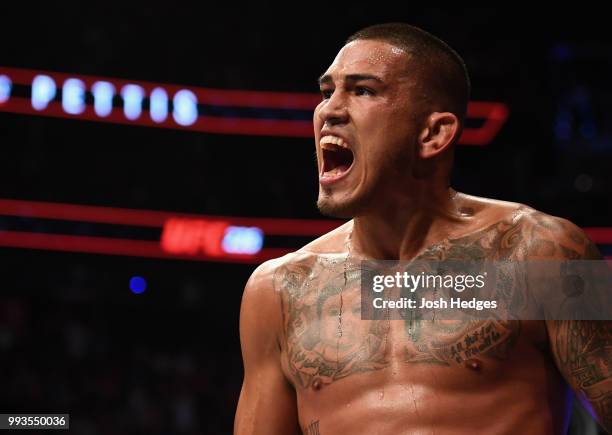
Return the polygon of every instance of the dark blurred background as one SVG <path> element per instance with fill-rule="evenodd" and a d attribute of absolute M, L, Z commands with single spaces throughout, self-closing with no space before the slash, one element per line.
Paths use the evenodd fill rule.
<path fill-rule="evenodd" d="M 461 146 L 458 151 L 453 187 L 467 193 L 521 202 L 586 227 L 612 227 L 611 188 L 612 122 L 611 101 L 612 51 L 605 14 L 583 10 L 561 10 L 539 15 L 509 8 L 447 9 L 407 5 L 300 3 L 282 8 L 266 2 L 227 6 L 210 3 L 137 3 L 115 2 L 51 2 L 2 5 L 0 65 L 5 66 L 213 88 L 318 93 L 317 81 L 351 33 L 370 24 L 401 20 L 421 27 L 444 39 L 464 57 L 472 78 L 472 100 L 503 102 L 511 114 L 495 139 L 485 146 Z M 0 407 L 1 411 L 71 412 L 73 434 L 230 434 L 243 375 L 237 323 L 242 288 L 256 265 L 163 259 L 11 248 L 0 248 L 3 280 L 0 303 Z M 317 187 L 313 139 L 203 133 L 0 113 L 0 198 L 245 217 L 321 218 L 315 207 Z M 0 217 L 0 230 L 20 228 L 41 232 L 57 232 L 57 222 Z M 148 287 L 142 295 L 130 292 L 129 281 L 134 275 L 144 277 Z M 66 229 L 74 234 L 91 234 L 87 224 Z M 604 255 L 612 255 L 611 246 L 599 243 Z"/>

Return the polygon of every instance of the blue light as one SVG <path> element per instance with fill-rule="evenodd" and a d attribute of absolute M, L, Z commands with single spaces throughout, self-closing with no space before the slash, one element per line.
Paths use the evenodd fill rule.
<path fill-rule="evenodd" d="M 587 139 L 592 140 L 596 138 L 597 132 L 594 122 L 593 123 L 590 119 L 583 122 L 580 128 L 580 131 L 583 137 Z"/>
<path fill-rule="evenodd" d="M 62 90 L 62 106 L 65 112 L 75 115 L 82 113 L 85 109 L 85 84 L 81 80 L 74 78 L 70 78 L 64 82 Z"/>
<path fill-rule="evenodd" d="M 111 83 L 104 81 L 100 81 L 94 83 L 92 87 L 92 93 L 94 97 L 94 110 L 97 115 L 101 117 L 106 117 L 111 113 L 112 109 L 112 101 L 115 94 L 115 87 Z"/>
<path fill-rule="evenodd" d="M 256 227 L 245 227 L 229 226 L 226 231 L 222 243 L 222 248 L 226 253 L 237 254 L 255 254 L 260 251 L 263 245 L 263 231 Z"/>
<path fill-rule="evenodd" d="M 56 95 L 56 85 L 54 81 L 51 77 L 44 75 L 36 75 L 32 83 L 31 95 L 32 107 L 36 110 L 42 110 L 46 108 L 48 104 Z"/>
<path fill-rule="evenodd" d="M 139 294 L 143 293 L 146 289 L 147 285 L 145 279 L 139 276 L 135 276 L 130 279 L 130 287 L 131 291 L 135 294 Z"/>
<path fill-rule="evenodd" d="M 556 136 L 558 140 L 568 140 L 571 138 L 572 128 L 572 117 L 571 113 L 567 110 L 561 109 L 557 114 L 556 122 L 554 127 L 554 131 Z"/>
<path fill-rule="evenodd" d="M 174 110 L 173 111 L 173 118 L 179 125 L 186 126 L 192 125 L 198 118 L 197 98 L 193 92 L 183 89 L 176 93 L 173 99 Z"/>
<path fill-rule="evenodd" d="M 135 120 L 139 118 L 141 114 L 142 110 L 142 101 L 144 96 L 144 92 L 143 88 L 137 85 L 132 84 L 128 84 L 122 88 L 121 93 L 123 99 L 124 105 L 124 112 L 126 117 L 130 120 Z"/>
<path fill-rule="evenodd" d="M 6 102 L 10 97 L 11 92 L 12 88 L 12 83 L 9 77 L 5 75 L 0 75 L 0 104 Z"/>
<path fill-rule="evenodd" d="M 553 46 L 550 52 L 554 61 L 563 62 L 571 60 L 574 55 L 573 52 L 572 47 L 566 44 L 562 43 L 558 43 L 557 45 Z"/>
<path fill-rule="evenodd" d="M 159 123 L 163 122 L 167 119 L 168 111 L 168 98 L 167 94 L 165 90 L 161 88 L 155 88 L 152 92 L 150 98 L 150 114 L 153 121 Z"/>

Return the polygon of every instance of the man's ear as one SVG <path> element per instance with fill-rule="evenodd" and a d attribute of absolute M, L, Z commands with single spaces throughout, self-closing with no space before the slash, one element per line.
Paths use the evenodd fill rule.
<path fill-rule="evenodd" d="M 460 131 L 460 124 L 459 120 L 455 114 L 448 112 L 433 112 L 427 118 L 425 127 L 419 136 L 419 156 L 424 159 L 432 158 L 445 150 L 454 141 L 455 137 Z"/>

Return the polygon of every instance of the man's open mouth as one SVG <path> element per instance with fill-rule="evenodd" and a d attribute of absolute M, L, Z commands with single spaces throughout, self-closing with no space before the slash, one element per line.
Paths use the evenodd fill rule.
<path fill-rule="evenodd" d="M 346 146 L 342 140 L 334 140 L 335 143 L 328 141 L 327 137 L 321 140 L 321 147 L 323 164 L 322 165 L 320 177 L 322 179 L 327 179 L 330 181 L 339 178 L 347 172 L 353 164 L 354 158 L 353 152 Z"/>

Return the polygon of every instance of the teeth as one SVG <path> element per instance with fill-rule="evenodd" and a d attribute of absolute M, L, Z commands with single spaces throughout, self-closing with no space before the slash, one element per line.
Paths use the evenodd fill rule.
<path fill-rule="evenodd" d="M 338 167 L 337 167 L 325 172 L 326 175 L 335 175 L 340 172 L 343 171 Z"/>
<path fill-rule="evenodd" d="M 324 145 L 329 143 L 345 148 L 347 148 L 347 146 L 342 138 L 334 136 L 328 135 L 321 138 L 320 142 L 320 146 L 325 149 L 326 148 Z"/>

